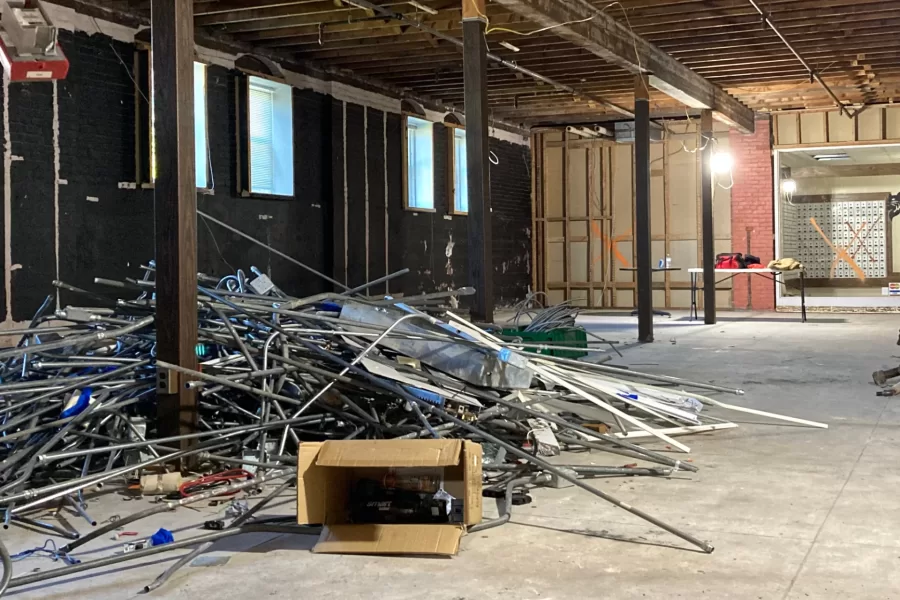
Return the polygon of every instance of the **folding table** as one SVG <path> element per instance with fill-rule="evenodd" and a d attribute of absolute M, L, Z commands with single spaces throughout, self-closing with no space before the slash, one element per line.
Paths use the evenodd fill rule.
<path fill-rule="evenodd" d="M 756 275 L 777 283 L 785 284 L 784 274 L 799 274 L 801 295 L 801 321 L 805 323 L 807 321 L 805 301 L 805 269 L 797 269 L 789 271 L 781 271 L 773 269 L 763 268 L 757 269 L 715 269 L 716 274 L 730 274 L 729 276 L 715 282 L 715 285 L 732 279 L 736 276 L 740 274 Z M 697 308 L 697 304 L 698 276 L 703 273 L 703 268 L 688 268 L 691 278 L 691 321 L 698 317 Z"/>

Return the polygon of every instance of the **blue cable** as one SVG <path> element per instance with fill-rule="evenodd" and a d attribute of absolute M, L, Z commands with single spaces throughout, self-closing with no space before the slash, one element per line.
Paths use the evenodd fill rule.
<path fill-rule="evenodd" d="M 13 562 L 19 561 L 37 555 L 44 553 L 55 562 L 61 559 L 68 565 L 73 565 L 78 564 L 82 561 L 59 551 L 53 539 L 47 539 L 43 546 L 23 551 L 16 554 L 10 557 Z M 48 548 L 48 544 L 52 547 Z"/>

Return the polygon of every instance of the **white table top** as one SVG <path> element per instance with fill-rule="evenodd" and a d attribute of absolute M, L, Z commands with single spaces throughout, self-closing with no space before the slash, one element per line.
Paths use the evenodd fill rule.
<path fill-rule="evenodd" d="M 746 268 L 744 269 L 715 269 L 715 272 L 720 273 L 789 273 L 802 271 L 804 269 L 795 269 L 787 271 L 765 268 L 753 268 L 755 269 Z M 705 269 L 701 268 L 689 268 L 688 273 L 703 273 Z"/>

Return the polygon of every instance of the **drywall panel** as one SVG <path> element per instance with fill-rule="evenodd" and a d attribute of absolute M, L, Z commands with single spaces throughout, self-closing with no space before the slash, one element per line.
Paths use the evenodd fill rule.
<path fill-rule="evenodd" d="M 588 237 L 588 221 L 569 221 L 569 237 Z"/>
<path fill-rule="evenodd" d="M 822 143 L 827 141 L 826 130 L 826 113 L 821 112 L 800 113 L 801 140 L 803 144 L 812 143 Z"/>
<path fill-rule="evenodd" d="M 561 221 L 555 221 L 546 223 L 547 231 L 548 241 L 561 241 L 564 235 L 564 228 L 565 224 Z"/>
<path fill-rule="evenodd" d="M 584 148 L 568 148 L 568 167 L 567 198 L 568 214 L 570 218 L 587 216 L 587 164 L 588 150 Z"/>
<path fill-rule="evenodd" d="M 857 127 L 859 140 L 883 140 L 883 129 L 882 124 L 883 110 L 866 110 L 860 113 L 857 117 L 858 125 Z"/>
<path fill-rule="evenodd" d="M 605 289 L 596 289 L 595 287 L 593 294 L 593 306 L 597 307 L 606 306 L 612 306 L 608 300 L 611 296 L 609 288 Z"/>
<path fill-rule="evenodd" d="M 549 148 L 545 147 L 543 152 L 544 158 L 544 169 L 543 167 L 544 188 L 545 216 L 550 218 L 563 216 L 563 207 L 562 203 L 563 195 L 563 148 Z"/>
<path fill-rule="evenodd" d="M 634 266 L 633 255 L 633 242 L 629 241 L 622 241 L 615 244 L 621 256 L 625 258 L 629 262 L 629 266 Z M 625 265 L 617 264 L 615 268 L 615 280 L 618 282 L 622 281 L 633 282 L 635 281 L 635 273 L 632 271 L 624 271 L 620 269 Z"/>
<path fill-rule="evenodd" d="M 547 291 L 547 295 L 548 305 L 554 305 L 562 303 L 566 300 L 564 290 L 555 289 L 555 290 L 552 289 Z"/>
<path fill-rule="evenodd" d="M 776 115 L 777 140 L 780 145 L 793 144 L 800 144 L 799 131 L 797 126 L 798 122 L 797 115 L 794 113 Z"/>
<path fill-rule="evenodd" d="M 658 308 L 666 306 L 665 299 L 665 290 L 653 290 L 652 295 L 652 300 L 653 306 Z"/>
<path fill-rule="evenodd" d="M 670 235 L 690 237 L 696 237 L 698 233 L 697 209 L 699 193 L 698 182 L 697 153 L 697 135 L 677 135 L 667 143 L 668 151 L 668 179 L 670 210 Z"/>
<path fill-rule="evenodd" d="M 651 242 L 651 252 L 652 266 L 656 269 L 661 259 L 665 263 L 666 252 L 665 251 L 665 242 L 660 240 Z M 652 278 L 653 282 L 665 282 L 665 272 L 654 272 Z"/>
<path fill-rule="evenodd" d="M 691 303 L 691 294 L 690 290 L 672 290 L 670 293 L 670 297 L 671 307 L 674 308 L 686 309 L 690 307 Z"/>
<path fill-rule="evenodd" d="M 615 296 L 616 300 L 615 305 L 620 308 L 633 308 L 635 305 L 634 296 L 634 292 L 631 290 L 617 290 Z"/>
<path fill-rule="evenodd" d="M 569 271 L 570 281 L 575 282 L 584 282 L 588 281 L 588 244 L 585 242 L 571 242 L 570 257 L 571 262 Z"/>
<path fill-rule="evenodd" d="M 581 289 L 577 290 L 571 290 L 570 294 L 571 304 L 575 306 L 586 307 L 588 306 L 588 290 Z"/>
<path fill-rule="evenodd" d="M 885 115 L 886 127 L 885 127 L 887 139 L 900 139 L 900 107 L 893 106 L 885 108 Z"/>
<path fill-rule="evenodd" d="M 564 260 L 564 243 L 547 243 L 547 251 L 546 278 L 548 282 L 561 282 L 565 281 Z"/>
<path fill-rule="evenodd" d="M 828 119 L 829 142 L 855 141 L 855 125 L 853 120 L 845 115 L 841 115 L 838 111 L 831 111 L 827 113 Z M 787 143 L 779 139 L 779 144 L 783 144 Z"/>
<path fill-rule="evenodd" d="M 632 145 L 622 144 L 612 147 L 612 172 L 611 181 L 613 200 L 613 232 L 615 236 L 632 234 L 633 196 L 633 158 L 632 154 L 633 149 Z"/>
<path fill-rule="evenodd" d="M 690 281 L 688 269 L 700 266 L 697 259 L 698 253 L 698 240 L 678 240 L 671 241 L 669 246 L 672 266 L 682 269 L 681 271 L 674 271 L 670 272 L 670 281 Z"/>

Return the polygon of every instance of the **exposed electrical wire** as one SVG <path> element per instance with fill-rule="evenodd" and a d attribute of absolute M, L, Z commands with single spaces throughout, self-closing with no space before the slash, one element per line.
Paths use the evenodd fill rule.
<path fill-rule="evenodd" d="M 596 15 L 582 19 L 556 24 L 528 32 L 522 32 L 502 27 L 498 27 L 486 28 L 486 33 L 499 32 L 507 32 L 522 36 L 530 36 L 560 27 L 587 22 L 593 20 L 596 16 Z"/>
<path fill-rule="evenodd" d="M 207 221 L 205 216 L 198 211 L 198 216 L 199 216 L 209 232 L 214 246 L 221 259 L 229 268 L 233 272 L 237 271 L 225 258 L 222 252 L 214 234 Z"/>

